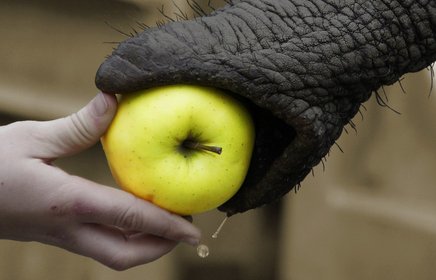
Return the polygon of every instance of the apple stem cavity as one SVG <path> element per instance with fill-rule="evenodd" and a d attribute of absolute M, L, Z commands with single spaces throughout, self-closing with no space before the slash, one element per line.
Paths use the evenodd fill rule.
<path fill-rule="evenodd" d="M 222 152 L 222 148 L 220 147 L 214 146 L 210 146 L 202 144 L 196 141 L 190 140 L 184 140 L 182 146 L 188 149 L 195 150 L 200 150 L 212 152 L 220 155 Z"/>

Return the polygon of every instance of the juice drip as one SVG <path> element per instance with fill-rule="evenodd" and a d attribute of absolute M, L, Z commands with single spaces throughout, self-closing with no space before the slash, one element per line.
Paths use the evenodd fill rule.
<path fill-rule="evenodd" d="M 210 251 L 208 246 L 204 244 L 201 244 L 197 246 L 197 255 L 201 258 L 205 258 L 209 256 Z M 226 216 L 221 223 L 215 233 L 211 236 L 213 239 L 217 239 L 219 234 L 221 231 L 224 225 L 228 219 L 228 217 Z"/>
<path fill-rule="evenodd" d="M 216 239 L 217 237 L 218 239 L 218 235 L 222 229 L 228 218 L 228 216 L 226 216 L 221 223 L 216 231 L 212 236 L 212 238 Z"/>
<path fill-rule="evenodd" d="M 209 249 L 207 245 L 203 244 L 199 244 L 201 245 L 198 245 L 197 249 L 197 253 L 199 257 L 204 258 L 208 257 L 209 253 Z"/>

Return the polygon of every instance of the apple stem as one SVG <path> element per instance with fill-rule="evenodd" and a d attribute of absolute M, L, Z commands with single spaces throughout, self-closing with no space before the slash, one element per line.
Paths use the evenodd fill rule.
<path fill-rule="evenodd" d="M 205 145 L 195 141 L 190 140 L 186 140 L 183 142 L 183 146 L 189 149 L 199 150 L 203 150 L 212 152 L 217 154 L 221 154 L 222 152 L 222 147 L 212 146 Z"/>

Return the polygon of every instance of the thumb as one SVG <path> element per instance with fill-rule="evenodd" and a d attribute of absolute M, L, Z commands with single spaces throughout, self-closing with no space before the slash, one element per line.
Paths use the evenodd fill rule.
<path fill-rule="evenodd" d="M 100 93 L 79 111 L 67 117 L 42 123 L 39 131 L 40 138 L 44 144 L 44 148 L 39 150 L 44 154 L 40 157 L 51 158 L 56 158 L 77 153 L 95 144 L 108 127 L 115 114 L 117 106 L 117 102 L 114 95 Z"/>

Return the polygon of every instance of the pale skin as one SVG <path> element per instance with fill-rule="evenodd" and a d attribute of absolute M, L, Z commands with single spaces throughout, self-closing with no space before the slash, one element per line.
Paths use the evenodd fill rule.
<path fill-rule="evenodd" d="M 77 153 L 95 144 L 106 129 L 113 117 L 117 106 L 116 98 L 112 95 L 100 93 L 91 102 L 78 112 L 67 117 L 51 121 L 42 122 L 30 121 L 16 122 L 0 128 L 0 239 L 8 239 L 22 241 L 36 241 L 56 246 L 84 256 L 90 257 L 115 270 L 123 270 L 155 260 L 169 252 L 180 242 L 197 245 L 201 237 L 200 231 L 186 219 L 168 212 L 121 190 L 102 185 L 67 173 L 51 164 L 56 159 Z"/>

